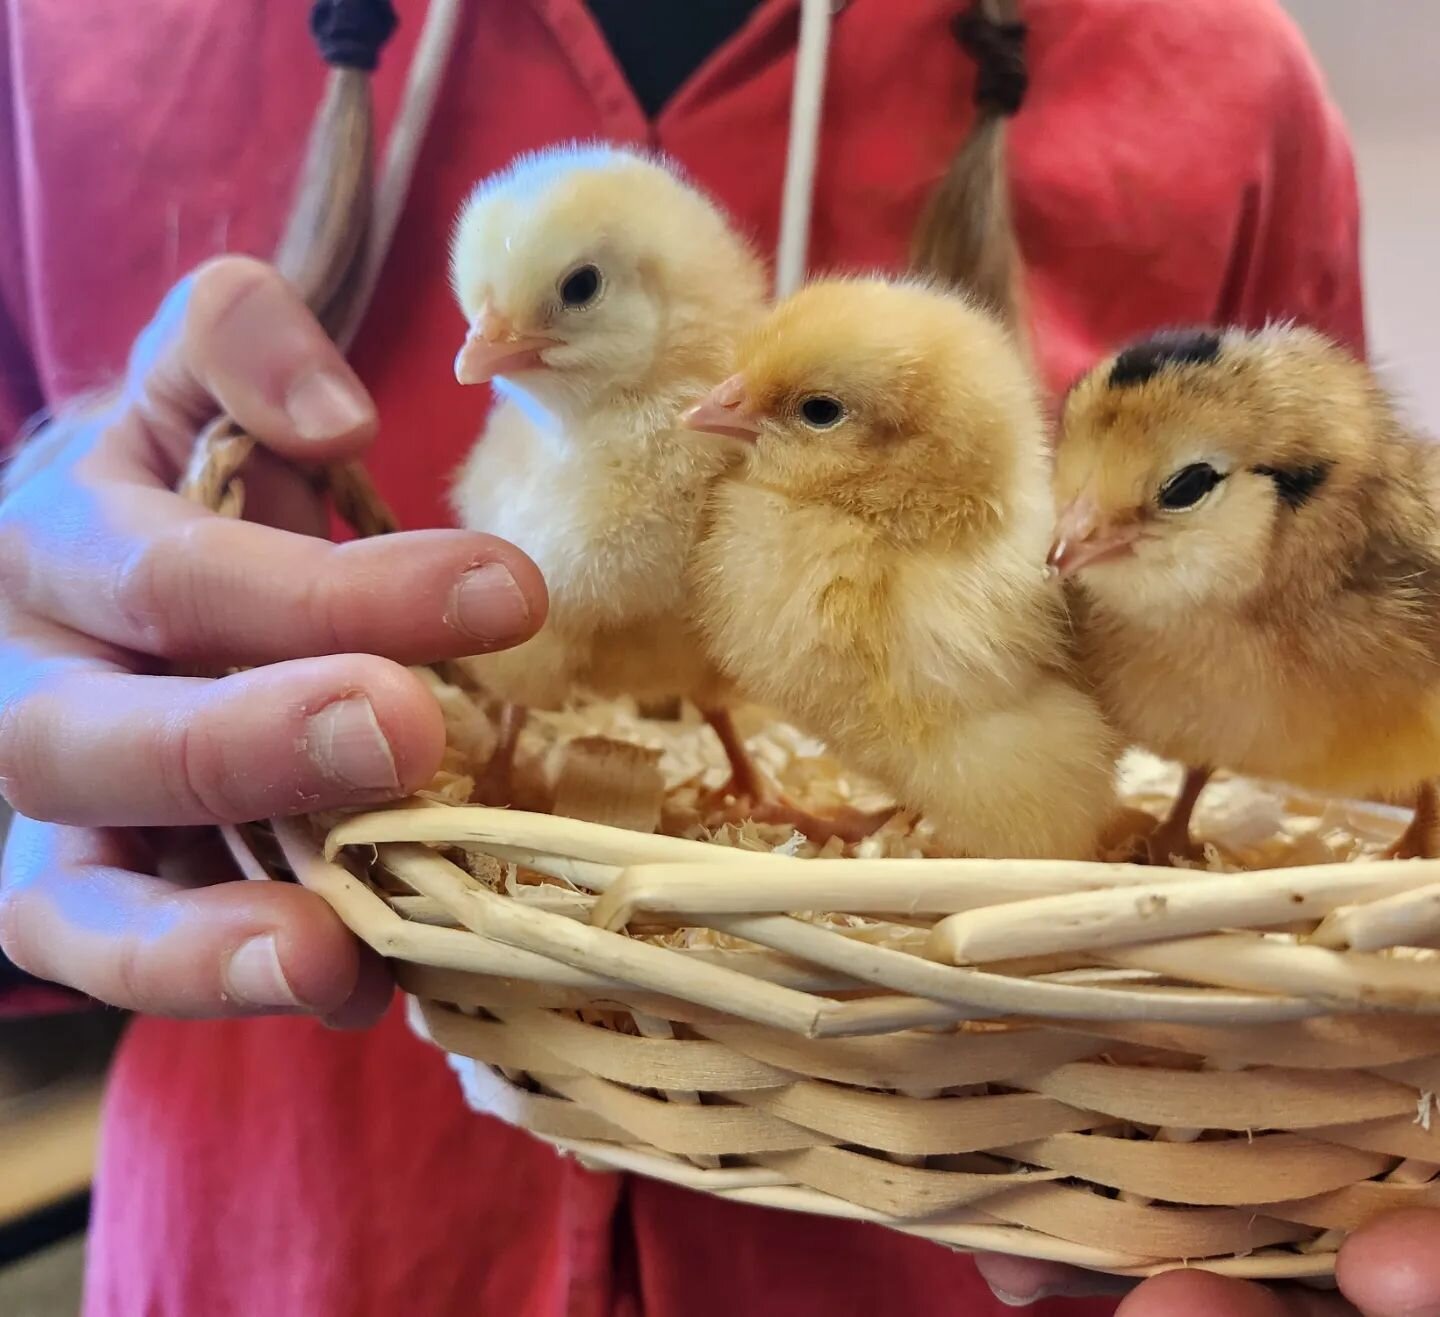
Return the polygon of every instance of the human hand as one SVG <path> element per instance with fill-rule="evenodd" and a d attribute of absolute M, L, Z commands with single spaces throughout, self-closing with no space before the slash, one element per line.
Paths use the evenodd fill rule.
<path fill-rule="evenodd" d="M 0 949 L 20 968 L 131 1010 L 191 1016 L 308 1010 L 347 1024 L 373 1021 L 390 996 L 389 977 L 317 896 L 292 884 L 221 881 L 237 876 L 208 825 L 386 801 L 428 782 L 443 754 L 444 726 L 434 699 L 406 665 L 507 647 L 529 637 L 543 621 L 547 597 L 537 569 L 517 548 L 487 535 L 456 531 L 408 533 L 337 546 L 324 541 L 324 505 L 298 467 L 357 457 L 376 431 L 374 403 L 288 284 L 260 262 L 225 257 L 182 280 L 137 342 L 120 396 L 52 426 L 40 439 L 47 461 L 18 461 L 0 506 L 0 790 L 18 812 L 0 868 Z M 261 444 L 246 469 L 246 522 L 210 514 L 172 492 L 201 425 L 223 410 Z M 255 669 L 214 681 L 162 675 L 182 663 Z"/>
<path fill-rule="evenodd" d="M 1198 1270 L 1175 1270 L 1138 1283 L 1052 1264 L 998 1255 L 983 1255 L 977 1259 L 982 1274 L 998 1297 L 1018 1308 L 1046 1297 L 1123 1294 L 1115 1317 L 1437 1317 L 1440 1306 L 1440 1209 L 1411 1209 L 1382 1216 L 1353 1233 L 1341 1247 L 1336 1266 L 1337 1290 L 1329 1292 L 1296 1284 L 1268 1285 L 1223 1278 Z"/>

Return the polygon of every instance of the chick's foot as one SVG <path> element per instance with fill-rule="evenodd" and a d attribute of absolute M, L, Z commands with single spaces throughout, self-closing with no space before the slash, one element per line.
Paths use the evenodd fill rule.
<path fill-rule="evenodd" d="M 748 816 L 758 823 L 788 824 L 819 846 L 836 837 L 846 844 L 855 844 L 870 836 L 897 815 L 900 807 L 894 806 L 874 811 L 862 811 L 847 807 L 841 807 L 826 815 L 819 815 L 807 810 L 782 796 L 776 796 L 754 801 Z"/>
<path fill-rule="evenodd" d="M 703 709 L 703 716 L 716 735 L 724 751 L 730 767 L 730 776 L 724 784 L 711 793 L 709 800 L 718 807 L 730 799 L 747 803 L 764 797 L 768 790 L 727 709 Z"/>
<path fill-rule="evenodd" d="M 1205 857 L 1203 845 L 1195 840 L 1191 833 L 1191 820 L 1198 800 L 1211 775 L 1209 768 L 1187 768 L 1178 796 L 1168 815 L 1145 840 L 1145 860 L 1152 865 L 1169 866 L 1177 862 L 1204 863 Z"/>
<path fill-rule="evenodd" d="M 1419 788 L 1412 820 L 1397 841 L 1384 852 L 1384 858 L 1397 859 L 1440 858 L 1440 797 L 1433 782 L 1426 782 Z"/>
<path fill-rule="evenodd" d="M 1170 867 L 1179 864 L 1195 863 L 1199 864 L 1205 861 L 1204 845 L 1196 841 L 1190 833 L 1187 820 L 1184 826 L 1176 827 L 1167 819 L 1143 840 L 1143 853 L 1139 858 L 1149 865 Z"/>
<path fill-rule="evenodd" d="M 485 768 L 477 778 L 471 800 L 477 804 L 499 806 L 512 804 L 514 789 L 514 764 L 520 736 L 527 720 L 527 710 L 522 706 L 506 703 L 500 715 L 497 745 Z"/>
<path fill-rule="evenodd" d="M 813 842 L 822 845 L 834 838 L 851 845 L 869 836 L 896 815 L 898 807 L 868 812 L 843 807 L 828 815 L 816 814 L 787 799 L 766 781 L 749 754 L 727 709 L 702 710 L 705 719 L 717 736 L 729 762 L 731 774 L 723 785 L 706 794 L 705 805 L 735 822 L 749 819 L 759 823 L 785 824 L 793 827 Z"/>

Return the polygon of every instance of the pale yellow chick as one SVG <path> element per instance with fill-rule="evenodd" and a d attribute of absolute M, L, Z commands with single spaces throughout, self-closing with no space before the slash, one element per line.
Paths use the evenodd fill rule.
<path fill-rule="evenodd" d="M 1052 527 L 1044 426 L 1030 380 L 1010 339 L 994 320 L 963 300 L 917 285 L 858 280 L 816 283 L 781 304 L 740 346 L 737 373 L 691 414 L 691 425 L 742 442 L 745 452 L 733 474 L 716 485 L 694 575 L 698 611 L 713 658 L 748 694 L 783 711 L 931 821 L 945 850 L 976 856 L 1091 857 L 1114 810 L 1115 738 L 1092 698 L 1076 686 L 1066 660 L 1067 626 L 1059 590 L 1046 576 L 1044 558 Z"/>
<path fill-rule="evenodd" d="M 497 404 L 453 491 L 461 523 L 502 536 L 524 549 L 543 571 L 549 590 L 549 616 L 541 632 L 520 647 L 472 661 L 483 682 L 515 707 L 558 707 L 579 691 L 642 698 L 687 695 L 706 712 L 731 757 L 736 795 L 757 790 L 748 761 L 725 712 L 726 687 L 703 654 L 687 619 L 684 573 L 707 488 L 726 460 L 711 443 L 678 425 L 678 415 L 724 376 L 737 335 L 760 314 L 766 290 L 760 263 L 711 202 L 659 161 L 622 150 L 593 146 L 553 149 L 523 158 L 479 186 L 459 217 L 453 243 L 451 281 L 471 329 L 456 360 L 457 379 L 468 385 L 493 380 Z M 488 790 L 502 798 L 523 715 L 510 717 Z"/>
<path fill-rule="evenodd" d="M 1406 427 L 1366 366 L 1314 331 L 1277 326 L 1263 331 L 1170 330 L 1123 350 L 1087 375 L 1067 397 L 1054 478 L 1060 525 L 1050 561 L 1073 583 L 1079 648 L 1107 711 L 1126 738 L 1192 768 L 1176 809 L 1151 848 L 1156 859 L 1193 854 L 1188 819 L 1209 769 L 1223 768 L 1333 794 L 1401 796 L 1423 786 L 1415 823 L 1397 845 L 1396 854 L 1436 854 L 1434 781 L 1440 768 L 1440 452 Z"/>

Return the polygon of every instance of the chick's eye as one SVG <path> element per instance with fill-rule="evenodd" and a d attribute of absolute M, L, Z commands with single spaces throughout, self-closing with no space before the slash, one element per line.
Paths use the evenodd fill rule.
<path fill-rule="evenodd" d="M 804 399 L 799 408 L 800 415 L 805 424 L 815 429 L 827 429 L 836 425 L 844 418 L 845 412 L 843 405 L 835 398 L 825 395 L 816 395 Z"/>
<path fill-rule="evenodd" d="M 601 290 L 602 278 L 599 269 L 593 265 L 584 265 L 574 270 L 562 280 L 559 291 L 562 302 L 567 309 L 578 309 L 588 305 L 595 300 Z"/>
<path fill-rule="evenodd" d="M 1182 468 L 1171 476 L 1161 488 L 1158 497 L 1159 504 L 1163 509 L 1175 511 L 1192 508 L 1202 501 L 1223 479 L 1223 475 L 1208 463 L 1195 463 Z"/>

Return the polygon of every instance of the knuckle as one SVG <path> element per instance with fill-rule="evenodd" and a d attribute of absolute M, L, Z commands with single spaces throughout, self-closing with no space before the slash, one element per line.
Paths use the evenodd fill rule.
<path fill-rule="evenodd" d="M 117 562 L 109 591 L 111 603 L 132 647 L 152 655 L 169 657 L 169 639 L 174 629 L 165 604 L 171 601 L 172 551 L 163 538 L 144 541 L 134 552 Z"/>
<path fill-rule="evenodd" d="M 117 562 L 108 592 L 110 604 L 128 638 L 129 646 L 152 656 L 176 659 L 191 657 L 197 645 L 196 592 L 192 589 L 194 566 L 206 553 L 203 530 L 208 522 L 188 522 L 142 541 L 132 553 Z"/>
<path fill-rule="evenodd" d="M 0 605 L 15 607 L 23 606 L 30 596 L 32 572 L 31 537 L 12 509 L 0 509 Z"/>
<path fill-rule="evenodd" d="M 39 974 L 41 970 L 31 939 L 26 932 L 30 922 L 27 912 L 32 902 L 29 881 L 6 884 L 0 891 L 0 953 L 17 968 L 26 974 Z"/>
<path fill-rule="evenodd" d="M 294 299 L 294 295 L 275 269 L 251 257 L 229 255 L 217 257 L 199 266 L 174 285 L 137 338 L 131 352 L 127 370 L 126 397 L 143 412 L 148 409 L 147 399 L 156 370 L 171 355 L 177 342 L 184 343 L 188 354 L 202 363 L 210 356 L 219 356 L 219 348 L 214 346 L 226 320 L 250 298 L 270 288 Z"/>
<path fill-rule="evenodd" d="M 343 654 L 355 647 L 349 643 L 353 628 L 348 601 L 342 591 L 337 589 L 335 579 L 328 572 L 318 571 L 306 576 L 300 586 L 299 615 L 312 639 L 311 649 L 324 654 Z"/>
<path fill-rule="evenodd" d="M 183 816 L 195 822 L 233 823 L 250 822 L 254 811 L 247 809 L 240 786 L 241 776 L 234 772 L 222 747 L 217 745 L 208 728 L 206 719 L 192 717 L 178 721 L 168 729 L 159 758 L 163 788 Z"/>
<path fill-rule="evenodd" d="M 114 959 L 112 966 L 113 984 L 106 996 L 115 1003 L 139 1014 L 164 1014 L 169 1003 L 155 991 L 152 978 L 147 972 L 147 944 L 139 937 L 127 935 L 118 939 L 113 948 Z"/>
<path fill-rule="evenodd" d="M 44 747 L 51 739 L 49 733 L 66 698 L 64 677 L 46 672 L 0 694 L 0 793 L 16 813 L 41 821 L 53 821 L 56 807 L 43 763 Z"/>
<path fill-rule="evenodd" d="M 286 282 L 273 267 L 252 257 L 229 255 L 215 258 L 198 267 L 181 286 L 188 285 L 184 297 L 184 332 L 203 343 L 218 332 L 235 309 L 253 296 L 271 293 L 293 297 Z"/>
<path fill-rule="evenodd" d="M 252 257 L 228 255 L 211 259 L 191 271 L 169 290 L 151 319 L 138 336 L 132 350 L 127 372 L 128 393 L 133 400 L 145 396 L 147 381 L 176 338 L 208 335 L 239 301 L 271 282 L 284 285 L 277 272 Z"/>

